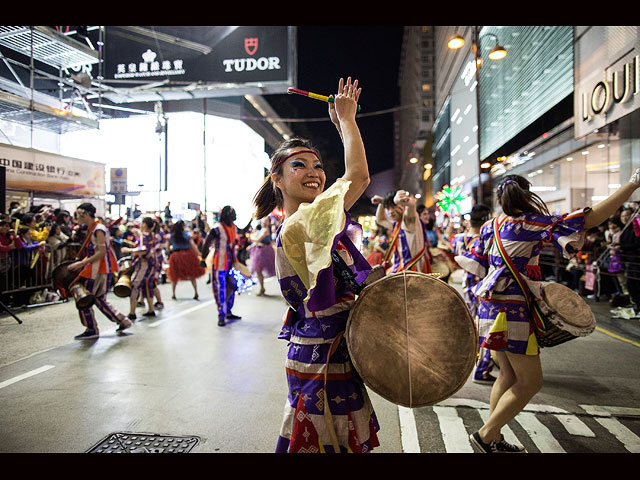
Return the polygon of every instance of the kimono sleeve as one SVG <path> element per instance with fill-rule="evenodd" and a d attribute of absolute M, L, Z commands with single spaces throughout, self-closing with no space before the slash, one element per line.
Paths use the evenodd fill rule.
<path fill-rule="evenodd" d="M 490 245 L 489 240 L 492 236 L 491 222 L 487 222 L 481 229 L 480 233 L 468 251 L 463 252 L 459 255 L 455 256 L 455 261 L 459 264 L 461 268 L 481 279 L 486 276 L 489 265 L 489 260 L 488 253 Z"/>

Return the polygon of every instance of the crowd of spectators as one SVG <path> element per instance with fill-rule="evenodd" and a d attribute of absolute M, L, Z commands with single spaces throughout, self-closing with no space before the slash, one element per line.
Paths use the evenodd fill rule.
<path fill-rule="evenodd" d="M 83 242 L 86 228 L 75 221 L 73 212 L 47 205 L 36 205 L 28 207 L 12 201 L 6 213 L 0 213 L 0 301 L 6 306 L 17 307 L 57 300 L 58 295 L 52 287 L 51 276 L 53 269 L 62 262 L 74 260 Z M 160 225 L 160 232 L 168 238 L 175 220 L 167 204 L 163 215 L 145 215 L 137 209 L 132 212 L 134 218 L 112 218 L 108 216 L 96 218 L 109 228 L 112 244 L 118 261 L 123 257 L 122 248 L 134 246 L 140 234 L 139 225 L 143 216 L 152 216 Z M 210 226 L 204 212 L 198 212 L 193 219 L 185 221 L 185 230 L 200 250 Z M 239 240 L 238 259 L 246 265 L 253 227 L 253 221 L 239 229 Z M 163 254 L 167 262 L 171 252 L 167 251 Z M 274 219 L 274 233 L 278 221 Z M 212 220 L 217 221 L 214 214 Z"/>

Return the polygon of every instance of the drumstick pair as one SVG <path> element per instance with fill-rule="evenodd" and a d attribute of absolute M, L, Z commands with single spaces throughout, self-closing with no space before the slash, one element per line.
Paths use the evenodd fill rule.
<path fill-rule="evenodd" d="M 294 88 L 289 87 L 287 91 L 288 94 L 296 94 L 304 96 L 329 103 L 333 103 L 335 98 L 327 96 L 314 93 Z M 361 112 L 361 106 L 357 104 L 357 112 Z"/>

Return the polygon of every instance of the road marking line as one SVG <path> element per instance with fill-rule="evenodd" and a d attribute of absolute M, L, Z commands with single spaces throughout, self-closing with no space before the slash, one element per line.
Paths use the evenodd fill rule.
<path fill-rule="evenodd" d="M 596 418 L 596 422 L 597 422 L 612 433 L 624 446 L 628 450 L 632 453 L 640 453 L 640 438 L 634 433 L 626 427 L 616 418 Z"/>
<path fill-rule="evenodd" d="M 207 306 L 215 302 L 214 300 L 210 300 L 199 305 L 195 306 L 177 314 L 167 318 L 164 318 L 148 324 L 149 327 L 156 327 L 166 322 L 180 317 Z"/>
<path fill-rule="evenodd" d="M 634 417 L 640 417 L 640 408 L 627 407 L 607 406 L 585 405 L 578 405 L 588 414 L 594 416 L 600 416 L 609 417 L 613 416 Z"/>
<path fill-rule="evenodd" d="M 554 415 L 556 419 L 560 422 L 571 435 L 575 435 L 587 437 L 596 437 L 595 433 L 583 422 L 575 415 Z"/>
<path fill-rule="evenodd" d="M 447 453 L 473 453 L 473 449 L 470 443 L 468 434 L 462 420 L 458 415 L 455 407 L 441 406 L 434 406 L 433 409 L 437 416 L 439 421 L 441 434 L 445 445 L 445 449 Z"/>
<path fill-rule="evenodd" d="M 506 441 L 513 444 L 520 444 L 520 443 L 517 437 L 509 427 L 506 425 L 502 427 L 501 431 Z M 479 410 L 478 412 L 482 419 L 485 424 L 488 420 L 490 415 L 488 410 Z"/>
<path fill-rule="evenodd" d="M 52 365 L 46 365 L 39 368 L 10 379 L 0 383 L 0 389 L 8 386 L 12 384 L 30 377 L 46 371 L 55 367 Z"/>
<path fill-rule="evenodd" d="M 535 413 L 523 412 L 516 416 L 516 420 L 527 432 L 532 441 L 536 444 L 541 453 L 566 453 L 565 451 L 553 436 L 547 427 L 535 417 Z"/>
<path fill-rule="evenodd" d="M 640 347 L 640 343 L 633 341 L 618 335 L 614 333 L 604 329 L 600 327 L 596 327 L 596 330 L 617 339 L 628 343 L 633 345 L 637 347 Z"/>
<path fill-rule="evenodd" d="M 414 414 L 412 409 L 398 405 L 398 410 L 400 425 L 402 449 L 404 453 L 421 453 L 420 450 Z"/>

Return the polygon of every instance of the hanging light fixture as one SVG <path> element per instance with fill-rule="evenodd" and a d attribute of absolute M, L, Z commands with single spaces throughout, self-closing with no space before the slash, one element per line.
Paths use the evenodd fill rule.
<path fill-rule="evenodd" d="M 456 49 L 460 48 L 464 45 L 465 41 L 461 36 L 457 35 L 453 37 L 448 41 L 448 47 L 452 49 Z"/>
<path fill-rule="evenodd" d="M 507 53 L 506 49 L 502 46 L 498 44 L 496 44 L 490 52 L 488 56 L 492 60 L 498 60 L 504 58 L 507 54 Z"/>

